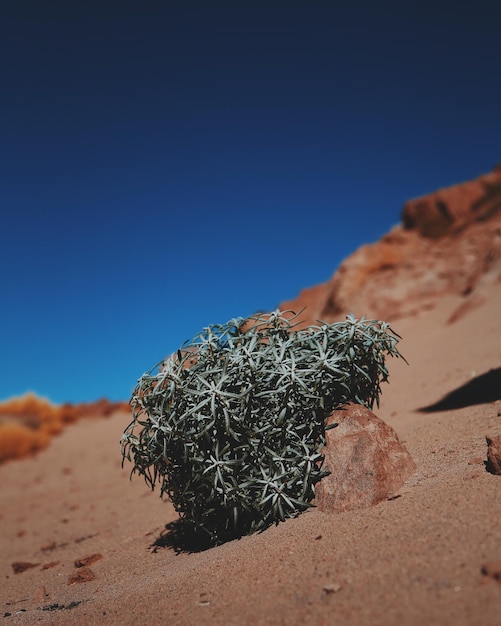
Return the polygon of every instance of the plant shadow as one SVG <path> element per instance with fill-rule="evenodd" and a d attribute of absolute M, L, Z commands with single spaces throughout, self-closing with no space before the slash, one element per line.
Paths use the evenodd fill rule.
<path fill-rule="evenodd" d="M 207 535 L 195 533 L 192 528 L 181 518 L 167 524 L 153 543 L 149 547 L 154 554 L 163 548 L 172 549 L 176 554 L 185 553 L 197 553 L 210 549 L 213 545 Z"/>
<path fill-rule="evenodd" d="M 418 409 L 419 412 L 428 413 L 452 410 L 474 405 L 487 403 L 501 400 L 501 368 L 492 369 L 476 377 L 447 394 L 440 400 L 430 405 Z"/>

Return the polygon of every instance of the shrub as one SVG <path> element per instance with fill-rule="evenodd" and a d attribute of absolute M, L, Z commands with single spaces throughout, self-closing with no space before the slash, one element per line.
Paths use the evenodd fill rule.
<path fill-rule="evenodd" d="M 40 429 L 34 430 L 20 423 L 9 421 L 0 424 L 0 464 L 11 459 L 26 457 L 46 447 L 50 440 L 50 435 L 47 431 Z"/>
<path fill-rule="evenodd" d="M 130 401 L 133 417 L 122 438 L 122 458 L 133 462 L 132 474 L 138 471 L 152 489 L 159 483 L 161 496 L 167 494 L 181 517 L 195 534 L 205 534 L 212 545 L 257 531 L 296 515 L 311 506 L 315 485 L 327 472 L 323 470 L 321 449 L 325 441 L 325 420 L 332 410 L 352 401 L 371 407 L 380 400 L 380 383 L 388 379 L 385 356 L 401 356 L 396 347 L 399 338 L 385 322 L 358 320 L 349 315 L 344 322 L 314 326 L 296 331 L 296 314 L 277 310 L 273 314 L 232 320 L 225 324 L 209 326 L 173 355 L 140 378 Z"/>
<path fill-rule="evenodd" d="M 65 424 L 75 421 L 78 416 L 76 408 L 69 405 L 58 406 L 53 404 L 46 399 L 37 396 L 33 393 L 26 393 L 27 394 L 0 402 L 0 463 L 12 459 L 28 456 L 46 447 L 49 443 L 52 436 L 61 432 Z"/>
<path fill-rule="evenodd" d="M 94 402 L 74 405 L 68 403 L 60 405 L 54 405 L 47 399 L 39 397 L 35 393 L 28 392 L 22 396 L 13 398 L 0 402 L 0 463 L 10 459 L 28 456 L 44 448 L 49 444 L 52 437 L 62 432 L 65 426 L 76 421 L 82 417 L 93 416 L 107 416 L 115 411 L 126 409 L 126 403 L 122 402 L 112 403 L 105 399 Z"/>

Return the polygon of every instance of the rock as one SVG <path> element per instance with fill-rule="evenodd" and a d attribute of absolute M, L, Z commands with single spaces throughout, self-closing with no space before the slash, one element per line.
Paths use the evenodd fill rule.
<path fill-rule="evenodd" d="M 501 560 L 496 562 L 489 562 L 482 565 L 481 569 L 481 573 L 485 576 L 492 579 L 501 584 Z"/>
<path fill-rule="evenodd" d="M 306 307 L 301 316 L 304 326 L 321 320 L 331 322 L 351 312 L 358 317 L 362 316 L 390 321 L 415 315 L 420 312 L 434 307 L 438 300 L 449 295 L 459 296 L 465 300 L 452 315 L 451 324 L 482 303 L 492 284 L 501 279 L 501 167 L 497 166 L 494 171 L 471 181 L 440 190 L 406 203 L 402 213 L 402 224 L 395 227 L 378 242 L 362 246 L 343 261 L 329 281 L 302 291 L 297 298 L 280 304 L 280 309 L 298 311 Z M 471 297 L 474 291 L 479 297 Z"/>
<path fill-rule="evenodd" d="M 23 562 L 15 562 L 11 564 L 14 574 L 17 574 L 22 573 L 28 570 L 36 567 L 40 565 L 39 563 Z"/>
<path fill-rule="evenodd" d="M 487 471 L 493 474 L 497 475 L 501 475 L 501 436 L 486 436 L 487 448 L 487 460 L 486 467 Z"/>
<path fill-rule="evenodd" d="M 93 571 L 88 567 L 80 567 L 75 573 L 71 574 L 68 578 L 67 584 L 70 585 L 83 583 L 88 582 L 95 580 L 96 577 Z"/>
<path fill-rule="evenodd" d="M 74 561 L 75 568 L 87 567 L 91 565 L 97 561 L 102 559 L 104 557 L 99 553 L 97 553 Z"/>
<path fill-rule="evenodd" d="M 331 583 L 324 585 L 323 590 L 327 595 L 333 594 L 338 592 L 342 589 L 342 585 L 337 582 L 333 582 L 335 583 Z"/>
<path fill-rule="evenodd" d="M 474 221 L 483 221 L 499 210 L 499 205 L 501 201 L 501 165 L 498 165 L 492 172 L 478 177 L 477 179 L 448 187 L 422 197 L 406 202 L 402 212 L 402 219 L 404 228 L 417 231 L 421 236 L 434 239 L 441 237 L 452 231 L 457 230 Z"/>
<path fill-rule="evenodd" d="M 337 427 L 326 430 L 326 445 L 323 450 L 326 468 L 332 473 L 316 484 L 314 504 L 323 512 L 334 513 L 368 507 L 387 499 L 398 491 L 415 470 L 416 466 L 405 446 L 399 440 L 394 430 L 364 406 L 350 403 L 344 408 L 333 412 L 327 421 L 327 425 L 338 423 Z"/>

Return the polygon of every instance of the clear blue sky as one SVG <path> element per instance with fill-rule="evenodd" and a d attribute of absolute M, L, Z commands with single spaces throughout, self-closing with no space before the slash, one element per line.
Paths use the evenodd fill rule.
<path fill-rule="evenodd" d="M 0 400 L 31 390 L 56 402 L 128 399 L 138 377 L 206 325 L 274 308 L 306 287 L 328 280 L 342 260 L 362 244 L 375 241 L 397 223 L 405 200 L 489 171 L 501 158 L 500 1 L 455 2 L 319 1 L 139 1 L 1 0 L 0 5 L 0 201 L 1 221 Z"/>

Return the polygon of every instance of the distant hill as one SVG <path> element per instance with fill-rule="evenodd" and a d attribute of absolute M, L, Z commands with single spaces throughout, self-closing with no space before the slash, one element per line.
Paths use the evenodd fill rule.
<path fill-rule="evenodd" d="M 302 291 L 295 299 L 282 303 L 280 308 L 297 311 L 306 307 L 301 317 L 306 325 L 320 320 L 330 322 L 343 317 L 352 311 L 358 318 L 362 316 L 392 321 L 433 307 L 439 298 L 449 294 L 462 295 L 463 302 L 450 318 L 451 323 L 488 298 L 489 285 L 501 282 L 501 163 L 491 172 L 473 180 L 452 186 L 406 202 L 402 210 L 401 224 L 395 227 L 378 242 L 362 246 L 343 262 L 329 281 Z"/>

